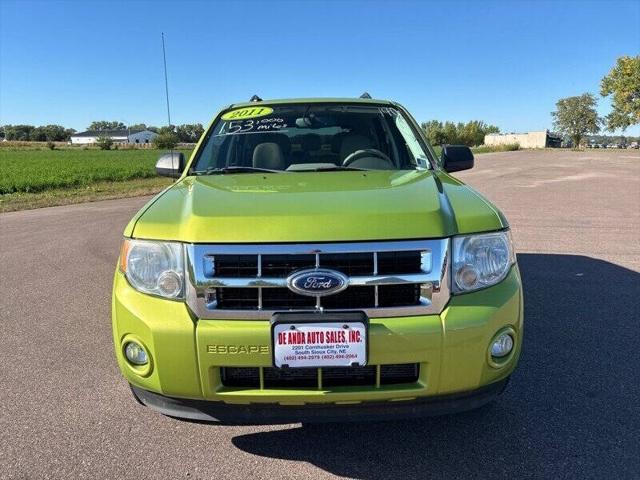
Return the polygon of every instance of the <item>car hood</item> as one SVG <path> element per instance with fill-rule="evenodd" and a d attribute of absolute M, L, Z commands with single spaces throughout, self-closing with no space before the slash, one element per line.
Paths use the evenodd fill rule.
<path fill-rule="evenodd" d="M 267 174 L 234 174 L 185 177 L 150 201 L 129 224 L 124 235 L 142 238 L 207 243 L 318 242 L 433 238 L 473 232 L 494 230 L 506 227 L 506 222 L 498 210 L 477 193 L 457 180 L 442 172 L 424 171 L 338 171 Z"/>

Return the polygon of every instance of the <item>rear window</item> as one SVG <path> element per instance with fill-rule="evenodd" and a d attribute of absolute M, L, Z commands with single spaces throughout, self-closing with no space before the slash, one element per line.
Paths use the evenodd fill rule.
<path fill-rule="evenodd" d="M 400 110 L 390 107 L 327 104 L 309 104 L 305 105 L 264 105 L 234 109 L 224 113 L 210 129 L 192 167 L 192 171 L 196 172 L 233 167 L 249 167 L 281 171 L 304 171 L 335 167 L 345 167 L 378 170 L 397 170 L 414 169 L 418 166 L 428 167 L 427 157 L 422 144 Z"/>

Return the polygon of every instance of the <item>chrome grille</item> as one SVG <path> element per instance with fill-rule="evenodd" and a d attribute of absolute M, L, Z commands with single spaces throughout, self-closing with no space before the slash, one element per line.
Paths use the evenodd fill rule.
<path fill-rule="evenodd" d="M 387 317 L 439 313 L 449 300 L 448 275 L 448 239 L 415 241 L 308 244 L 239 245 L 187 245 L 187 303 L 199 318 L 232 319 L 270 318 L 277 311 L 338 310 L 351 309 L 364 310 L 369 317 Z M 286 277 L 297 271 L 314 268 L 324 268 L 339 271 L 348 278 L 348 287 L 343 291 L 323 297 L 304 296 L 289 290 Z"/>

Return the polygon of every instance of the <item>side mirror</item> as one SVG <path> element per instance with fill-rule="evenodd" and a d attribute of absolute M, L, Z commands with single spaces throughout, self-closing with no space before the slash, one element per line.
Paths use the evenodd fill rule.
<path fill-rule="evenodd" d="M 443 169 L 447 172 L 452 172 L 470 169 L 474 167 L 474 157 L 470 148 L 463 145 L 443 145 L 442 150 L 441 157 Z"/>
<path fill-rule="evenodd" d="M 185 166 L 185 155 L 181 152 L 170 152 L 162 155 L 156 163 L 156 173 L 161 176 L 173 177 L 174 178 L 179 177 Z"/>

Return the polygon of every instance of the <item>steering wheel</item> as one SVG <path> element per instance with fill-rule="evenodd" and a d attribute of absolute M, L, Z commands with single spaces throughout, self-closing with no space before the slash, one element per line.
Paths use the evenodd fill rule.
<path fill-rule="evenodd" d="M 393 161 L 384 153 L 376 149 L 363 149 L 361 150 L 357 150 L 348 155 L 343 161 L 342 164 L 345 167 L 354 165 L 352 166 L 357 167 L 354 163 L 362 159 L 372 157 L 383 161 L 388 165 L 380 165 L 381 169 L 393 169 L 394 165 Z M 376 162 L 377 164 L 382 163 L 380 162 Z"/>

